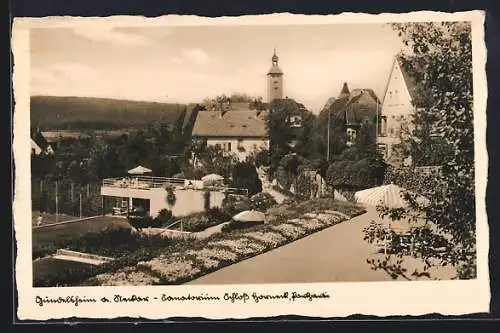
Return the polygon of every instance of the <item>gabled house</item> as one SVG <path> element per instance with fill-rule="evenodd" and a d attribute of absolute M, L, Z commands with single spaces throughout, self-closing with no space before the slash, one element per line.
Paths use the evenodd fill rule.
<path fill-rule="evenodd" d="M 220 146 L 225 152 L 235 154 L 240 160 L 244 160 L 255 151 L 269 148 L 269 141 L 266 120 L 269 111 L 249 110 L 232 110 L 228 111 L 220 110 L 214 111 L 200 111 L 197 116 L 192 133 L 193 140 L 205 140 L 208 146 Z"/>
<path fill-rule="evenodd" d="M 387 83 L 381 111 L 381 121 L 379 124 L 377 143 L 378 147 L 385 157 L 388 162 L 399 163 L 402 157 L 394 156 L 392 147 L 401 141 L 400 139 L 403 127 L 407 126 L 411 126 L 411 119 L 414 112 L 423 106 L 420 101 L 419 95 L 422 90 L 415 78 L 410 75 L 403 64 L 402 58 L 398 56 L 394 60 L 393 65 Z"/>
<path fill-rule="evenodd" d="M 34 155 L 53 155 L 54 151 L 52 147 L 42 134 L 38 129 L 34 130 L 31 130 L 31 154 Z"/>
<path fill-rule="evenodd" d="M 364 89 L 354 89 L 350 90 L 346 82 L 345 82 L 337 98 L 330 98 L 323 109 L 330 113 L 330 116 L 337 119 L 341 119 L 344 123 L 346 127 L 346 133 L 347 139 L 346 144 L 350 146 L 354 145 L 359 130 L 362 124 L 374 124 L 377 120 L 377 113 L 380 113 L 381 103 L 373 90 L 368 88 Z"/>

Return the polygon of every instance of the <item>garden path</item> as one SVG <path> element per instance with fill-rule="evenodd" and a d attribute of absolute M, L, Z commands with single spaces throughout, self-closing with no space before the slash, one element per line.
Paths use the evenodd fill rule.
<path fill-rule="evenodd" d="M 375 271 L 367 264 L 366 259 L 381 257 L 377 252 L 376 247 L 363 240 L 363 229 L 368 226 L 371 220 L 379 218 L 375 208 L 369 208 L 366 213 L 276 249 L 255 257 L 245 260 L 189 282 L 187 284 L 242 284 L 265 283 L 304 283 L 327 282 L 354 282 L 391 280 L 390 276 L 382 270 Z M 453 271 L 446 267 L 434 272 L 434 276 L 444 279 L 448 279 L 455 275 Z M 418 259 L 407 258 L 406 266 L 411 274 L 416 267 L 420 267 L 422 263 Z"/>

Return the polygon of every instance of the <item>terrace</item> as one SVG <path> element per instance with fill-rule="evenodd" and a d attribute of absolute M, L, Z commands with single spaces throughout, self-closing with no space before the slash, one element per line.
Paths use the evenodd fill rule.
<path fill-rule="evenodd" d="M 210 207 L 220 206 L 226 194 L 231 194 L 248 195 L 248 190 L 228 187 L 221 182 L 206 182 L 199 180 L 138 175 L 133 176 L 103 179 L 100 193 L 104 197 L 115 198 L 115 203 L 112 209 L 113 215 L 120 216 L 136 215 L 136 213 L 140 215 L 145 214 L 155 218 L 162 209 L 170 209 L 175 216 L 181 216 L 204 210 L 204 199 L 206 190 L 210 192 Z M 171 187 L 175 194 L 175 200 L 174 204 L 169 204 L 165 199 L 169 190 L 168 187 Z M 103 199 L 103 211 L 106 211 L 104 204 Z"/>
<path fill-rule="evenodd" d="M 208 184 L 200 180 L 194 180 L 179 178 L 158 177 L 152 176 L 142 176 L 133 176 L 121 177 L 107 178 L 102 181 L 102 186 L 105 187 L 142 190 L 146 190 L 164 188 L 170 186 L 180 189 L 209 190 L 218 190 L 228 194 L 248 195 L 248 189 L 234 188 L 226 186 L 221 183 L 216 183 Z"/>

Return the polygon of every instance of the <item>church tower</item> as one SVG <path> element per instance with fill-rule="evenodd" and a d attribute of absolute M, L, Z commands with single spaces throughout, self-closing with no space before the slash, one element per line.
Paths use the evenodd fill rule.
<path fill-rule="evenodd" d="M 276 51 L 275 49 L 272 58 L 272 66 L 267 74 L 268 86 L 268 102 L 271 103 L 274 99 L 283 99 L 283 73 L 278 65 L 278 56 L 276 55 Z"/>

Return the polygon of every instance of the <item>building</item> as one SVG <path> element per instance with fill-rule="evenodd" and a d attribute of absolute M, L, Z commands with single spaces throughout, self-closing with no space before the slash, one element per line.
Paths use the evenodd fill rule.
<path fill-rule="evenodd" d="M 31 130 L 31 154 L 34 155 L 53 155 L 54 151 L 51 145 L 46 139 L 42 133 L 37 129 L 35 130 Z"/>
<path fill-rule="evenodd" d="M 272 65 L 267 74 L 268 92 L 268 103 L 271 103 L 274 99 L 283 99 L 283 73 L 278 64 L 279 57 L 276 55 L 276 51 L 275 49 L 272 58 Z"/>
<path fill-rule="evenodd" d="M 355 144 L 357 135 L 362 124 L 376 124 L 378 112 L 380 115 L 381 103 L 373 90 L 368 88 L 364 89 L 354 89 L 350 90 L 347 83 L 345 81 L 342 88 L 337 98 L 330 98 L 323 109 L 329 112 L 330 117 L 341 119 L 344 123 L 346 128 L 347 146 L 351 146 Z"/>
<path fill-rule="evenodd" d="M 393 64 L 387 83 L 382 105 L 381 116 L 377 140 L 377 145 L 388 162 L 399 157 L 393 156 L 393 149 L 394 145 L 400 142 L 403 127 L 411 125 L 410 124 L 412 114 L 422 106 L 418 101 L 418 93 L 420 88 L 417 83 L 404 68 L 401 57 L 395 57 Z"/>
<path fill-rule="evenodd" d="M 206 191 L 210 191 L 210 207 L 220 207 L 225 196 L 225 192 L 237 189 L 223 188 L 214 188 L 206 187 L 202 181 L 175 178 L 154 177 L 140 175 L 136 176 L 103 179 L 101 190 L 101 196 L 109 200 L 103 200 L 103 212 L 111 211 L 114 216 L 124 216 L 135 215 L 140 210 L 145 216 L 157 217 L 159 213 L 162 209 L 166 209 L 171 210 L 173 215 L 178 217 L 187 215 L 205 210 L 204 197 Z M 172 190 L 176 198 L 175 203 L 169 205 L 166 199 L 168 192 L 168 187 Z M 104 203 L 111 200 L 113 202 L 112 207 L 105 207 Z"/>
<path fill-rule="evenodd" d="M 208 146 L 219 146 L 226 152 L 235 154 L 239 160 L 245 160 L 252 152 L 269 148 L 269 141 L 266 122 L 268 111 L 250 110 L 226 111 L 219 110 L 215 111 L 199 111 L 192 133 L 192 138 L 196 140 L 205 140 Z"/>

